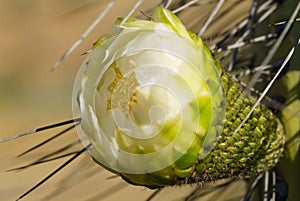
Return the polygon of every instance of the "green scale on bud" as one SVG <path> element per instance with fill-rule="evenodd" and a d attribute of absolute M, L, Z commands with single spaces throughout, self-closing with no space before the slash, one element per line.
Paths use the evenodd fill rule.
<path fill-rule="evenodd" d="M 129 183 L 154 188 L 191 183 L 213 181 L 224 178 L 237 177 L 247 177 L 258 173 L 275 165 L 283 154 L 284 137 L 282 125 L 273 113 L 263 105 L 259 105 L 239 130 L 235 131 L 250 111 L 256 101 L 244 92 L 242 87 L 227 74 L 213 57 L 210 51 L 196 35 L 186 30 L 178 18 L 168 10 L 158 7 L 154 12 L 150 21 L 131 18 L 125 20 L 121 18 L 116 21 L 113 33 L 100 38 L 93 46 L 93 50 L 81 69 L 75 83 L 73 108 L 75 116 L 81 115 L 83 124 L 77 129 L 81 139 L 96 162 L 113 173 L 119 175 Z"/>

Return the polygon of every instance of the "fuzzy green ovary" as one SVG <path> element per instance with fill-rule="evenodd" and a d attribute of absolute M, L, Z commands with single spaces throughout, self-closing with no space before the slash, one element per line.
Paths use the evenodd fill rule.
<path fill-rule="evenodd" d="M 245 124 L 236 134 L 233 134 L 235 130 L 248 113 L 255 102 L 255 100 L 244 94 L 238 84 L 231 81 L 229 76 L 224 73 L 222 77 L 223 83 L 226 88 L 227 99 L 226 120 L 223 132 L 217 144 L 210 154 L 204 159 L 200 161 L 196 164 L 196 168 L 197 176 L 194 178 L 189 178 L 188 184 L 197 181 L 212 181 L 223 178 L 238 177 L 245 177 L 256 174 L 275 165 L 277 163 L 283 152 L 284 138 L 282 126 L 277 118 L 267 109 L 261 105 L 258 106 Z"/>

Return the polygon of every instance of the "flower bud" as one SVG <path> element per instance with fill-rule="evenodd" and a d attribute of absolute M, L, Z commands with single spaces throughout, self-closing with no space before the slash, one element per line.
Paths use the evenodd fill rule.
<path fill-rule="evenodd" d="M 209 50 L 197 36 L 186 30 L 177 17 L 168 10 L 159 7 L 154 11 L 151 21 L 141 20 L 131 18 L 126 20 L 121 18 L 116 21 L 113 32 L 100 38 L 93 46 L 93 50 L 83 65 L 75 82 L 74 95 L 74 116 L 82 116 L 82 124 L 78 131 L 84 145 L 91 145 L 88 150 L 96 162 L 105 168 L 121 176 L 130 183 L 154 188 L 163 186 L 200 181 L 206 181 L 232 176 L 233 171 L 236 175 L 242 173 L 246 175 L 258 166 L 260 169 L 268 166 L 257 163 L 245 172 L 239 169 L 246 167 L 248 154 L 256 155 L 259 148 L 268 149 L 269 142 L 263 131 L 258 128 L 256 124 L 251 127 L 254 131 L 244 129 L 241 136 L 229 136 L 234 132 L 230 125 L 238 126 L 241 119 L 231 109 L 235 109 L 241 112 L 251 104 L 245 104 L 244 95 L 240 96 L 241 90 L 222 69 L 218 63 L 212 56 Z M 225 93 L 230 95 L 231 100 L 236 99 L 242 99 L 234 104 L 228 103 Z M 243 146 L 239 146 L 242 140 L 249 136 L 248 140 Z M 231 119 L 225 120 L 225 112 L 230 112 Z M 264 112 L 269 115 L 273 122 L 278 122 L 270 113 Z M 247 153 L 242 150 L 252 147 Z M 263 115 L 265 108 L 259 108 Z M 275 134 L 273 138 L 281 142 Z M 216 158 L 220 164 L 216 167 Z M 235 161 L 241 161 L 234 166 Z M 261 161 L 260 157 L 254 161 Z M 222 144 L 226 145 L 220 149 Z"/>

